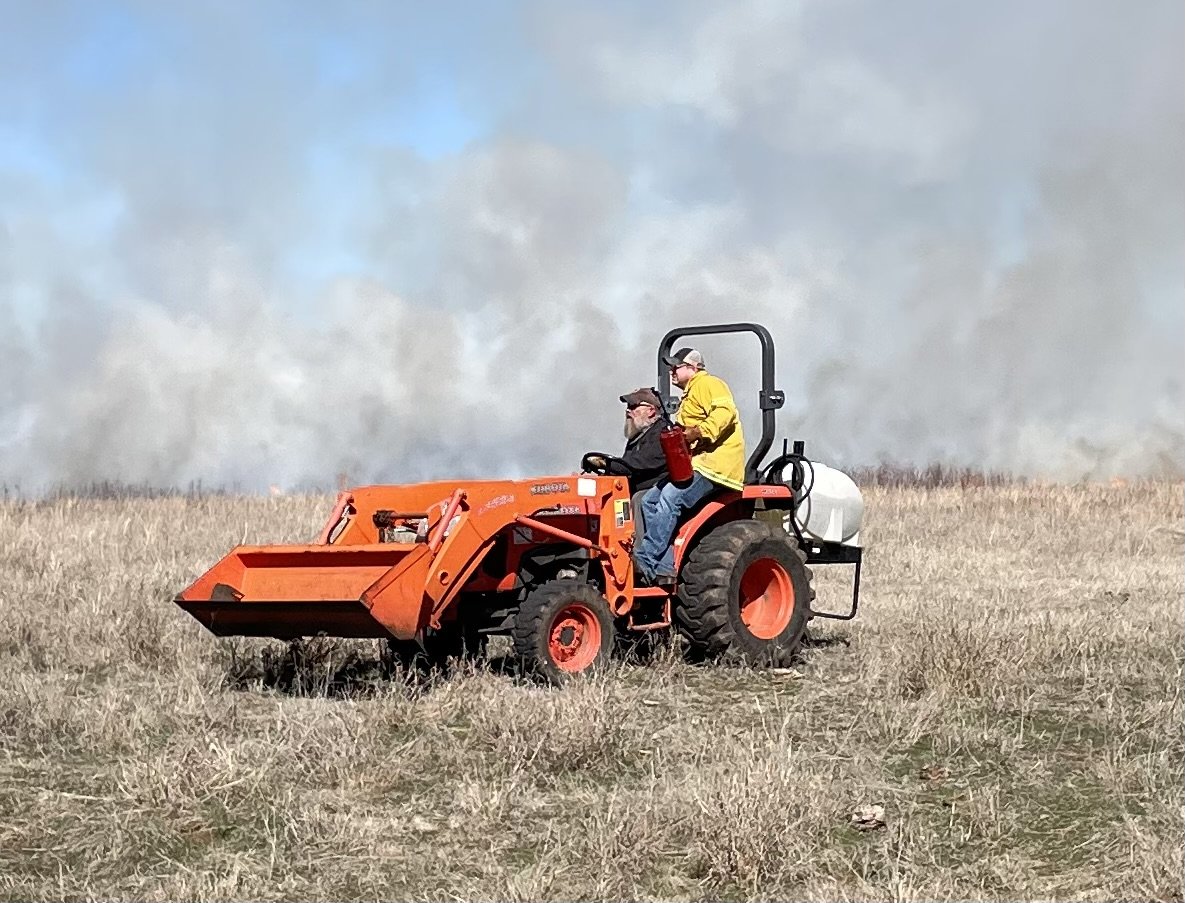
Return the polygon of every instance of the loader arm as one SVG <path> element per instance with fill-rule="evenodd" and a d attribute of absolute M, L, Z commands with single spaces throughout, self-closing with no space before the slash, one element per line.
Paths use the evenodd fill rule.
<path fill-rule="evenodd" d="M 489 532 L 489 525 L 473 518 L 462 497 L 461 504 L 447 508 L 432 541 L 420 546 L 407 567 L 393 567 L 364 592 L 362 598 L 374 617 L 395 637 L 409 638 L 424 626 L 440 628 L 440 617 L 480 564 L 499 531 Z"/>
<path fill-rule="evenodd" d="M 315 545 L 237 547 L 176 597 L 176 603 L 216 635 L 264 636 L 285 639 L 322 633 L 333 636 L 414 638 L 426 627 L 437 627 L 500 534 L 528 524 L 559 539 L 583 546 L 603 560 L 610 603 L 615 610 L 627 608 L 631 599 L 628 547 L 633 535 L 633 522 L 614 523 L 615 505 L 628 504 L 628 486 L 620 477 L 562 477 L 533 480 L 360 487 L 341 494 Z M 413 541 L 381 541 L 384 531 L 376 525 L 402 518 L 424 523 Z M 556 514 L 585 524 L 597 541 L 550 524 L 542 519 Z"/>

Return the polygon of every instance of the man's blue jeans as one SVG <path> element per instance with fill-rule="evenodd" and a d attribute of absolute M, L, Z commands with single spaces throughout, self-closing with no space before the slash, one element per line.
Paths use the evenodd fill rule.
<path fill-rule="evenodd" d="M 652 487 L 642 498 L 641 507 L 644 528 L 643 539 L 634 554 L 635 564 L 645 577 L 651 580 L 659 576 L 674 576 L 674 552 L 672 541 L 680 515 L 720 487 L 696 471 L 691 482 L 681 488 L 668 481 Z"/>

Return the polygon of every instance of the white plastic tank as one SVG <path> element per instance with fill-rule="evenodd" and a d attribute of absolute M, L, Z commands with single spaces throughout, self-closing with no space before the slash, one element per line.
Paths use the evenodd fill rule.
<path fill-rule="evenodd" d="M 819 541 L 860 547 L 860 532 L 864 507 L 861 493 L 854 481 L 845 473 L 817 462 L 803 464 L 804 484 L 798 495 L 800 500 L 794 515 L 785 515 L 784 526 L 789 531 L 794 531 L 789 519 L 794 516 L 803 535 Z M 783 482 L 788 482 L 793 470 L 790 465 L 782 471 Z M 811 473 L 813 467 L 813 483 Z"/>

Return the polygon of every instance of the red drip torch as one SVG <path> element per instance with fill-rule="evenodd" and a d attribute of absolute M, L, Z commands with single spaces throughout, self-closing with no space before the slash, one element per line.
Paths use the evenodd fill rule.
<path fill-rule="evenodd" d="M 691 481 L 694 474 L 691 451 L 683 427 L 673 422 L 664 405 L 660 405 L 660 412 L 666 424 L 660 434 L 660 443 L 665 457 L 670 481 L 678 486 L 685 485 Z M 655 395 L 659 394 L 655 388 Z"/>

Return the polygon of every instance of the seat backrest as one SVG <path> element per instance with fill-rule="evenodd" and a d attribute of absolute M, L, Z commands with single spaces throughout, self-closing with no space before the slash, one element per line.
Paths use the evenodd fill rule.
<path fill-rule="evenodd" d="M 634 492 L 631 497 L 631 510 L 634 521 L 635 537 L 634 541 L 636 548 L 642 541 L 644 530 L 644 523 L 641 503 L 648 490 L 645 489 Z"/>

